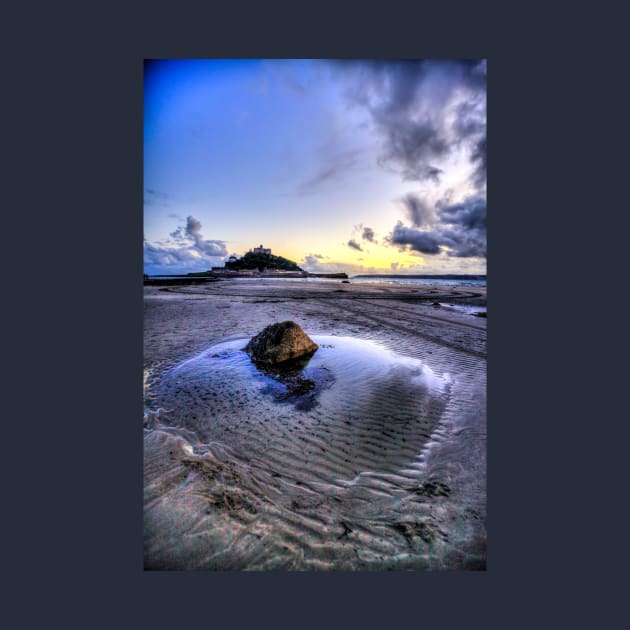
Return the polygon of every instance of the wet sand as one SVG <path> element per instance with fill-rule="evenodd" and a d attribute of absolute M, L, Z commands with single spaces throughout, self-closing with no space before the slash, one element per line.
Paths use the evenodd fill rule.
<path fill-rule="evenodd" d="M 144 360 L 145 376 L 144 483 L 145 561 L 146 569 L 432 570 L 486 568 L 486 319 L 452 309 L 448 305 L 485 306 L 486 287 L 406 286 L 330 281 L 232 279 L 201 285 L 145 288 Z M 274 396 L 274 382 L 256 373 L 240 352 L 241 345 L 269 323 L 293 319 L 322 346 L 309 365 L 314 374 L 319 370 L 323 385 L 311 409 Z"/>

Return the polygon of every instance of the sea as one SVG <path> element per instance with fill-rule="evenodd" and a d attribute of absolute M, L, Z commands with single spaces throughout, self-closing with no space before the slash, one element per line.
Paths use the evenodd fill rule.
<path fill-rule="evenodd" d="M 436 275 L 432 276 L 428 275 L 410 275 L 398 274 L 396 275 L 359 275 L 348 277 L 352 282 L 364 282 L 392 284 L 417 285 L 467 286 L 480 286 L 487 287 L 486 275 Z"/>
<path fill-rule="evenodd" d="M 456 286 L 477 286 L 486 287 L 486 275 L 418 275 L 396 274 L 384 275 L 380 274 L 368 275 L 361 275 L 349 276 L 350 282 L 363 283 L 373 283 L 411 285 L 419 285 L 423 286 L 432 285 L 449 287 Z M 150 275 L 148 280 L 199 280 L 199 277 L 195 278 L 185 275 Z M 281 280 L 300 281 L 298 277 L 284 278 L 275 276 L 273 277 L 254 277 L 250 278 L 242 277 L 238 278 L 239 281 L 276 281 Z M 307 282 L 325 282 L 340 279 L 336 278 L 329 278 L 309 277 L 302 279 Z"/>

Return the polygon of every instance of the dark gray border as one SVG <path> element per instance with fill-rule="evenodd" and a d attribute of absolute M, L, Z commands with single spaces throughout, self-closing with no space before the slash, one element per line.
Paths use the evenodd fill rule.
<path fill-rule="evenodd" d="M 23 430 L 18 442 L 5 442 L 18 486 L 13 510 L 8 512 L 12 533 L 5 540 L 15 573 L 15 599 L 24 618 L 40 614 L 45 621 L 124 623 L 133 617 L 161 625 L 266 623 L 284 616 L 295 622 L 345 620 L 333 608 L 342 607 L 354 626 L 400 623 L 485 626 L 493 619 L 521 627 L 537 626 L 541 615 L 569 624 L 602 596 L 603 580 L 585 582 L 590 557 L 601 558 L 602 530 L 594 536 L 574 472 L 603 465 L 608 454 L 594 452 L 590 438 L 578 445 L 575 440 L 596 408 L 585 399 L 587 381 L 560 382 L 561 374 L 578 375 L 561 362 L 562 355 L 579 359 L 565 309 L 581 307 L 575 267 L 562 248 L 569 219 L 592 215 L 579 183 L 586 140 L 572 152 L 582 120 L 574 109 L 580 98 L 597 105 L 581 83 L 584 58 L 568 54 L 594 18 L 573 8 L 534 10 L 531 5 L 481 12 L 478 2 L 397 8 L 389 2 L 379 8 L 291 4 L 272 14 L 267 2 L 247 7 L 148 3 L 119 5 L 54 4 L 14 11 L 4 25 L 15 37 L 9 74 L 14 86 L 4 104 L 9 107 L 6 145 L 15 165 L 8 183 L 10 208 L 20 221 L 5 232 L 11 258 L 28 280 L 11 287 L 6 309 L 26 320 L 37 347 L 25 351 L 23 338 L 10 329 L 8 343 L 17 354 L 13 370 L 27 378 L 5 423 Z M 487 57 L 489 82 L 489 474 L 488 567 L 487 572 L 427 574 L 144 573 L 142 566 L 141 364 L 142 360 L 142 69 L 143 58 L 198 57 Z M 578 236 L 588 242 L 587 223 Z M 585 457 L 575 460 L 581 446 Z"/>

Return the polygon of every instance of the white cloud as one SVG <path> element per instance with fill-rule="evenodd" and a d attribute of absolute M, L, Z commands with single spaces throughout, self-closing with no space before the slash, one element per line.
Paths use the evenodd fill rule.
<path fill-rule="evenodd" d="M 201 231 L 202 225 L 200 221 L 192 216 L 187 216 L 186 226 L 179 226 L 170 234 L 171 238 L 153 243 L 144 242 L 144 264 L 145 270 L 153 274 L 166 273 L 185 273 L 193 271 L 204 271 L 213 266 L 221 265 L 228 253 L 225 242 L 221 240 L 208 240 L 203 238 Z"/>

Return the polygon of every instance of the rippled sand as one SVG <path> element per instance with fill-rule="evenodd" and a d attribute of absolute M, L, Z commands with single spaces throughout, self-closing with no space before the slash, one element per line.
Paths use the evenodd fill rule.
<path fill-rule="evenodd" d="M 449 304 L 485 305 L 485 288 L 398 287 L 331 282 L 230 280 L 205 286 L 145 288 L 145 506 L 145 566 L 149 569 L 289 569 L 294 570 L 485 569 L 486 392 L 485 319 L 443 306 Z M 292 392 L 272 374 L 258 372 L 242 349 L 249 338 L 271 322 L 293 319 L 321 345 L 301 375 L 312 385 Z"/>

